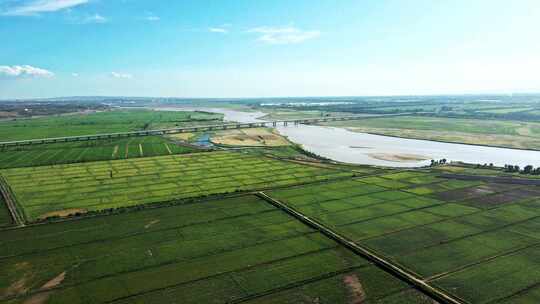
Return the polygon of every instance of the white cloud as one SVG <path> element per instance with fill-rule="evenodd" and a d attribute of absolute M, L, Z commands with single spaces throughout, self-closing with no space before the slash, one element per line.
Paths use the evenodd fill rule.
<path fill-rule="evenodd" d="M 320 31 L 312 30 L 307 31 L 294 27 L 259 27 L 248 30 L 249 33 L 259 34 L 258 41 L 269 44 L 291 44 L 300 43 L 312 39 L 316 38 L 320 36 Z"/>
<path fill-rule="evenodd" d="M 20 65 L 15 65 L 13 66 L 0 66 L 0 76 L 17 77 L 51 77 L 55 74 L 47 70 L 27 65 L 18 66 Z"/>
<path fill-rule="evenodd" d="M 115 78 L 125 79 L 129 79 L 133 78 L 133 75 L 126 73 L 111 72 L 110 75 L 111 76 Z"/>
<path fill-rule="evenodd" d="M 95 15 L 88 16 L 82 20 L 82 23 L 105 23 L 108 21 L 107 18 L 104 17 L 98 14 L 93 14 Z"/>
<path fill-rule="evenodd" d="M 41 13 L 53 12 L 78 6 L 89 2 L 89 0 L 34 0 L 32 1 L 19 1 L 21 4 L 10 7 L 6 10 L 1 13 L 2 15 L 19 16 L 28 16 L 37 15 Z"/>
<path fill-rule="evenodd" d="M 215 33 L 220 33 L 225 34 L 229 32 L 228 29 L 221 27 L 212 27 L 208 29 L 210 30 L 208 31 Z"/>
<path fill-rule="evenodd" d="M 80 75 L 77 73 L 72 73 L 71 75 L 74 77 L 78 77 Z"/>

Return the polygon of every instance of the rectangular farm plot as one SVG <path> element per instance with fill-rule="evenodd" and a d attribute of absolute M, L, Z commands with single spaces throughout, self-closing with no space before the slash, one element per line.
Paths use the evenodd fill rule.
<path fill-rule="evenodd" d="M 540 283 L 540 269 L 537 256 L 540 246 L 540 197 L 535 186 L 500 185 L 473 181 L 459 181 L 441 178 L 426 184 L 417 184 L 410 179 L 420 179 L 420 175 L 408 171 L 382 177 L 412 185 L 398 190 L 395 185 L 387 184 L 387 188 L 365 194 L 351 193 L 349 198 L 340 196 L 330 200 L 326 196 L 334 196 L 329 186 L 323 188 L 317 185 L 298 186 L 285 190 L 268 191 L 269 195 L 360 245 L 370 249 L 396 264 L 409 270 L 425 280 L 471 303 L 513 303 L 509 298 L 524 303 L 537 303 L 540 292 L 534 290 Z M 486 201 L 499 195 L 505 195 L 510 199 L 503 204 L 492 204 L 488 207 L 482 207 L 480 197 Z M 444 189 L 463 193 L 465 200 L 446 194 Z M 353 179 L 361 189 L 364 178 Z M 409 191 L 420 187 L 435 191 L 428 191 Z M 493 292 L 489 290 L 493 283 L 500 288 Z M 355 186 L 340 189 L 343 194 Z"/>
<path fill-rule="evenodd" d="M 15 198 L 25 214 L 27 220 L 31 221 L 46 217 L 67 215 L 71 213 L 92 211 L 208 195 L 264 188 L 277 185 L 289 185 L 347 176 L 352 173 L 328 169 L 324 169 L 237 153 L 217 152 L 121 160 L 40 167 L 9 169 L 0 171 L 15 194 Z M 294 177 L 294 173 L 303 173 L 304 177 Z"/>
<path fill-rule="evenodd" d="M 481 210 L 465 215 L 426 225 L 418 226 L 366 240 L 364 244 L 412 270 L 448 291 L 472 303 L 502 302 L 507 303 L 515 303 L 505 299 L 518 299 L 526 303 L 536 303 L 538 298 L 534 292 L 528 293 L 529 288 L 540 283 L 540 268 L 536 260 L 540 243 L 540 234 L 539 201 L 530 201 L 501 206 L 488 210 Z M 487 291 L 487 284 L 500 286 L 495 290 Z"/>
<path fill-rule="evenodd" d="M 196 148 L 178 145 L 164 138 L 156 136 L 150 136 L 146 137 L 141 137 L 73 142 L 59 143 L 39 145 L 33 145 L 13 147 L 5 147 L 0 150 L 0 169 L 22 167 L 53 165 L 81 162 L 97 161 L 132 158 L 137 157 L 146 157 L 175 154 L 180 154 L 198 152 Z"/>
<path fill-rule="evenodd" d="M 395 184 L 389 184 L 388 188 L 364 183 L 365 178 L 340 181 L 293 187 L 288 189 L 267 191 L 269 195 L 285 203 L 306 215 L 332 227 L 347 227 L 354 230 L 356 225 L 363 226 L 366 221 L 366 226 L 370 226 L 370 221 L 413 211 L 418 209 L 417 216 L 438 221 L 443 215 L 435 214 L 446 212 L 435 206 L 445 203 L 432 198 L 423 197 L 403 191 L 393 190 Z M 468 209 L 462 212 L 470 212 L 473 208 L 458 205 L 445 213 L 461 212 L 456 209 Z M 411 225 L 411 221 L 404 215 L 402 224 Z M 367 178 L 371 183 L 374 178 Z M 435 207 L 430 209 L 427 207 Z"/>
<path fill-rule="evenodd" d="M 540 282 L 540 246 L 536 246 L 508 255 L 487 262 L 472 266 L 464 271 L 451 274 L 435 281 L 434 283 L 445 289 L 452 290 L 458 290 L 467 299 L 472 303 L 485 303 L 493 301 L 497 303 L 538 303 L 540 299 L 539 291 L 533 292 Z"/>
<path fill-rule="evenodd" d="M 221 200 L 214 200 L 93 218 L 34 226 L 0 232 L 0 300 L 15 303 L 169 303 L 226 303 L 248 300 L 252 303 L 265 303 L 272 298 L 281 299 L 284 293 L 294 291 L 295 299 L 327 299 L 333 303 L 344 303 L 355 296 L 367 301 L 377 301 L 398 292 L 411 291 L 409 286 L 372 265 L 366 260 L 353 254 L 333 241 L 255 196 L 242 196 Z"/>

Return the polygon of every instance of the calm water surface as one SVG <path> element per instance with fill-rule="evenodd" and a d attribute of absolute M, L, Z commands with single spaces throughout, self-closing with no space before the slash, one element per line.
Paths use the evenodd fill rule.
<path fill-rule="evenodd" d="M 529 164 L 540 167 L 540 152 L 490 147 L 445 143 L 423 140 L 407 139 L 353 132 L 342 128 L 302 125 L 295 126 L 290 125 L 286 127 L 282 126 L 276 127 L 280 134 L 287 136 L 290 140 L 303 146 L 306 150 L 337 161 L 360 164 L 400 167 L 414 167 L 427 165 L 430 161 L 417 161 L 399 162 L 383 160 L 374 158 L 369 155 L 382 154 L 409 154 L 423 156 L 429 159 L 440 159 L 445 158 L 450 161 L 461 161 L 469 163 L 492 163 L 498 166 L 503 166 L 507 164 L 516 164 L 522 167 Z M 266 114 L 259 112 L 245 112 L 234 110 L 218 108 L 178 107 L 171 108 L 158 108 L 164 110 L 198 110 L 225 114 L 226 121 L 249 122 L 260 122 L 259 118 Z"/>

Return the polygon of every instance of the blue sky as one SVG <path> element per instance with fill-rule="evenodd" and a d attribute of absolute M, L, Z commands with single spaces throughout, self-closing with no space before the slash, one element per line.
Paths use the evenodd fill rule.
<path fill-rule="evenodd" d="M 143 1 L 137 0 L 0 0 L 0 98 L 15 98 L 93 95 L 204 97 L 330 96 L 511 92 L 540 92 L 540 1 L 536 0 L 454 0 L 450 1 L 412 0 L 391 1 L 377 0 L 294 0 L 222 0 Z"/>

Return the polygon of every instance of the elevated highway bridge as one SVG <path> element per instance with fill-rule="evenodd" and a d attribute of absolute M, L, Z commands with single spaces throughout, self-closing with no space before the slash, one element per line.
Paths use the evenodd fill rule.
<path fill-rule="evenodd" d="M 111 133 L 88 135 L 48 138 L 0 142 L 0 148 L 15 146 L 36 145 L 42 144 L 59 143 L 83 141 L 132 137 L 144 136 L 161 135 L 207 131 L 235 129 L 267 127 L 275 127 L 279 125 L 287 126 L 289 125 L 310 124 L 323 122 L 342 121 L 367 119 L 371 118 L 393 116 L 401 116 L 407 114 L 395 114 L 393 115 L 354 116 L 325 117 L 300 119 L 284 120 L 266 121 L 243 123 L 226 123 L 215 125 L 206 125 L 186 127 L 182 127 L 163 129 L 132 131 L 128 132 Z"/>

